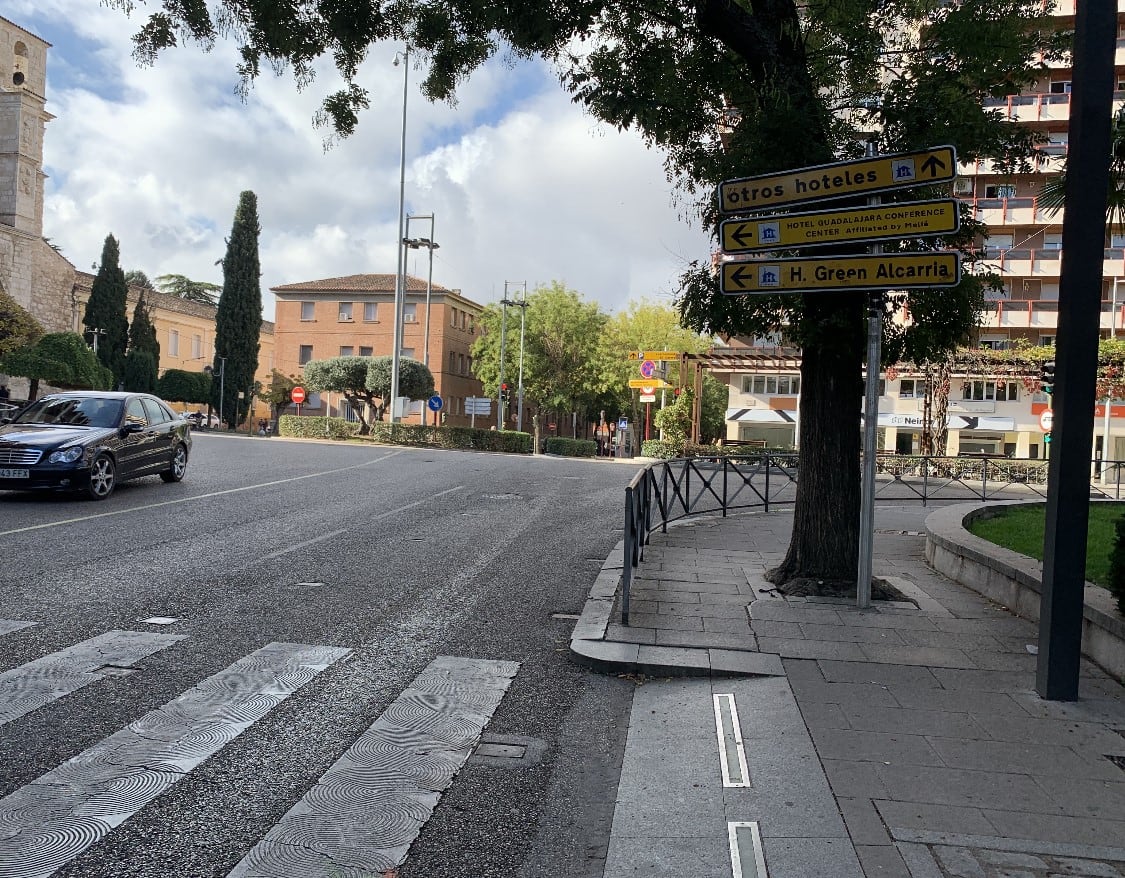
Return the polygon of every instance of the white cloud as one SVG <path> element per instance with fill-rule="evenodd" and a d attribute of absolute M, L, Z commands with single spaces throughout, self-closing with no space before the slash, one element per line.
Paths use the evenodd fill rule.
<path fill-rule="evenodd" d="M 48 68 L 48 110 L 58 117 L 47 128 L 48 191 L 44 231 L 80 269 L 97 261 L 107 232 L 121 242 L 123 268 L 221 282 L 219 266 L 240 190 L 251 189 L 259 196 L 264 301 L 272 317 L 271 285 L 360 272 L 394 272 L 396 260 L 403 69 L 390 64 L 396 46 L 375 46 L 361 72 L 373 101 L 354 136 L 326 151 L 310 119 L 337 78 L 326 66 L 308 90 L 298 93 L 290 76 L 263 75 L 243 104 L 235 97 L 234 49 L 222 44 L 210 55 L 188 48 L 169 52 L 152 68 L 137 68 L 130 55 L 135 20 L 85 0 L 18 0 L 6 15 L 53 43 Z M 435 215 L 434 281 L 484 303 L 499 298 L 505 280 L 526 280 L 531 288 L 557 279 L 614 311 L 634 297 L 668 295 L 687 260 L 707 258 L 708 235 L 678 218 L 659 153 L 647 150 L 635 132 L 617 132 L 582 114 L 543 67 L 495 62 L 475 74 L 461 89 L 456 107 L 430 104 L 416 90 L 422 71 L 409 70 L 406 203 L 408 213 Z M 411 251 L 407 270 L 425 276 L 427 251 Z"/>

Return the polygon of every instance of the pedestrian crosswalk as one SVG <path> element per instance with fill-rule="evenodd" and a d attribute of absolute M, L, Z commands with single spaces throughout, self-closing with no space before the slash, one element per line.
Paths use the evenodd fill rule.
<path fill-rule="evenodd" d="M 411 843 L 474 748 L 517 673 L 518 663 L 439 656 L 426 668 L 235 867 L 230 878 L 262 878 L 380 873 L 402 864 Z M 87 850 L 328 669 L 351 654 L 342 647 L 270 642 L 0 799 L 0 878 L 46 878 Z M 0 674 L 0 726 L 52 703 L 156 652 L 175 647 L 186 636 L 143 632 L 111 631 Z M 0 636 L 31 625 L 0 620 Z"/>

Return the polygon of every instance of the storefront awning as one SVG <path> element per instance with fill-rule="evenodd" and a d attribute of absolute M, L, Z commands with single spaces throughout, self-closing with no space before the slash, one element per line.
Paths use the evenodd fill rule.
<path fill-rule="evenodd" d="M 760 408 L 749 408 L 737 409 L 733 408 L 726 411 L 725 420 L 730 421 L 766 423 L 795 423 L 795 419 L 790 412 L 780 410 Z"/>
<path fill-rule="evenodd" d="M 947 425 L 949 430 L 979 430 L 997 432 L 1009 432 L 1015 430 L 1015 418 L 988 416 L 980 416 L 957 414 L 947 416 Z M 880 412 L 878 418 L 878 426 L 883 427 L 891 427 L 922 430 L 924 426 L 924 418 L 919 415 L 888 413 Z"/>

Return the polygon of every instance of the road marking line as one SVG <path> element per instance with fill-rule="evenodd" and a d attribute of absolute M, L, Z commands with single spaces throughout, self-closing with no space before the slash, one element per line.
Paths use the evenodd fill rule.
<path fill-rule="evenodd" d="M 382 519 L 399 515 L 408 510 L 427 503 L 446 495 L 464 490 L 464 486 L 462 485 L 429 495 L 424 499 L 407 504 L 377 515 L 365 518 L 363 523 L 368 524 Z M 349 532 L 352 529 L 343 529 L 321 535 L 263 556 L 262 560 L 272 559 Z"/>
<path fill-rule="evenodd" d="M 177 782 L 309 681 L 351 651 L 342 648 L 280 643 L 272 643 L 244 657 L 167 704 L 147 714 L 0 801 L 0 860 L 5 878 L 46 878 L 99 840 Z"/>
<path fill-rule="evenodd" d="M 228 878 L 328 878 L 345 874 L 379 875 L 394 871 L 406 859 L 407 851 L 455 775 L 469 757 L 518 670 L 519 663 L 439 656 L 417 677 L 306 794 L 230 872 Z"/>
<path fill-rule="evenodd" d="M 733 878 L 768 878 L 758 822 L 754 821 L 748 822 L 728 822 L 728 830 Z"/>
<path fill-rule="evenodd" d="M 107 632 L 0 674 L 0 726 L 9 723 L 39 708 L 114 674 L 98 669 L 107 665 L 126 669 L 139 660 L 168 647 L 186 636 L 182 635 L 116 630 Z"/>
<path fill-rule="evenodd" d="M 37 622 L 16 620 L 0 619 L 0 636 L 15 632 L 38 624 Z"/>
<path fill-rule="evenodd" d="M 714 694 L 713 697 L 719 756 L 724 787 L 750 787 L 751 783 L 748 771 L 734 694 Z"/>
<path fill-rule="evenodd" d="M 19 528 L 0 532 L 0 537 L 109 517 L 187 503 L 191 503 L 204 499 L 249 491 L 345 472 L 382 462 L 401 453 L 401 451 L 393 451 L 379 458 L 351 466 L 245 486 L 165 501 L 124 509 L 115 510 Z"/>

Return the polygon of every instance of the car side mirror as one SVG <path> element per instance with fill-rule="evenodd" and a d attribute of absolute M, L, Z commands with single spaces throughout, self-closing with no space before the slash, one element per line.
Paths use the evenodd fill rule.
<path fill-rule="evenodd" d="M 13 419 L 9 417 L 0 417 L 0 426 L 3 426 L 12 423 Z"/>
<path fill-rule="evenodd" d="M 140 432 L 144 429 L 144 425 L 133 422 L 129 422 L 122 426 L 120 432 L 122 436 L 126 436 Z"/>

